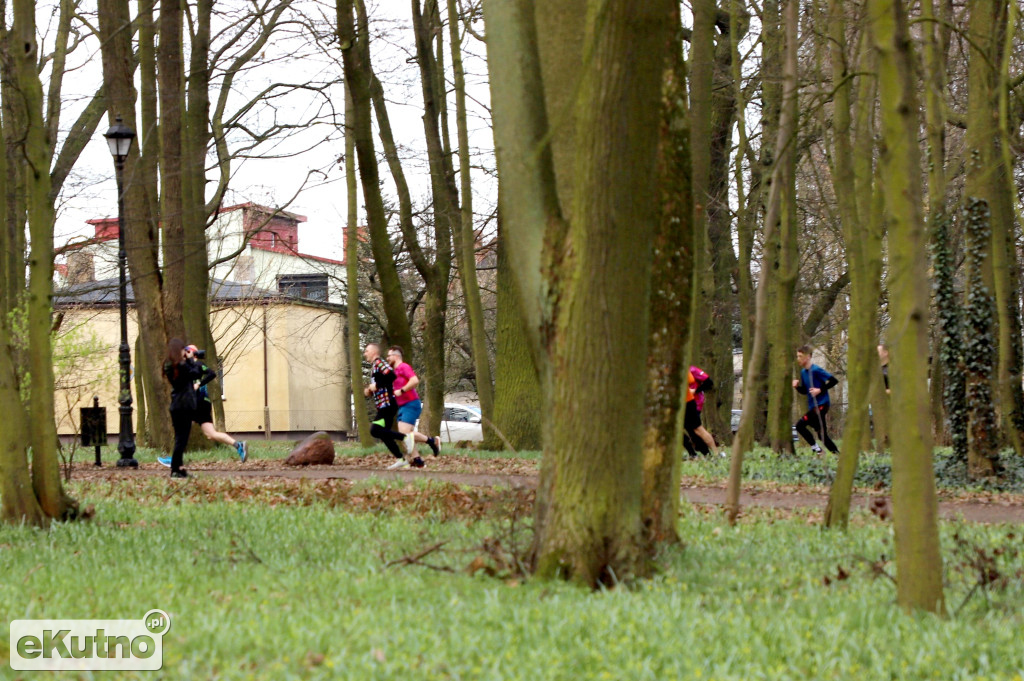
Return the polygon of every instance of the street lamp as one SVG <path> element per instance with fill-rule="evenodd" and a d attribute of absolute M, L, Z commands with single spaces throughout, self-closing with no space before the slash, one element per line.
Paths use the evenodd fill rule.
<path fill-rule="evenodd" d="M 114 125 L 104 134 L 115 163 L 118 200 L 118 246 L 120 325 L 119 367 L 120 381 L 119 402 L 120 421 L 118 450 L 121 458 L 117 461 L 117 467 L 138 467 L 138 461 L 133 457 L 136 450 L 132 419 L 132 400 L 130 384 L 130 370 L 131 364 L 127 333 L 126 253 L 125 246 L 123 173 L 125 160 L 137 134 L 123 123 L 119 114 Z"/>

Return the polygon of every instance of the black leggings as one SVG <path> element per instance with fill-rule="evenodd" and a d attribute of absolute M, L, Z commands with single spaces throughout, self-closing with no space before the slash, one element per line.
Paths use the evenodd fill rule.
<path fill-rule="evenodd" d="M 171 410 L 171 415 L 175 441 L 172 454 L 171 467 L 172 472 L 181 469 L 183 462 L 183 455 L 187 445 L 190 436 L 194 413 L 192 410 L 188 409 Z"/>
<path fill-rule="evenodd" d="M 831 452 L 838 453 L 838 449 L 827 433 L 827 421 L 826 416 L 830 405 L 827 403 L 818 406 L 816 410 L 811 408 L 795 425 L 797 432 L 813 447 L 815 443 L 814 433 L 818 433 L 827 449 Z"/>
<path fill-rule="evenodd" d="M 405 434 L 390 429 L 398 410 L 396 405 L 387 407 L 379 408 L 370 429 L 371 436 L 382 441 L 393 456 L 397 458 L 404 458 L 404 455 L 397 443 L 405 438 Z M 383 421 L 383 425 L 378 422 Z"/>

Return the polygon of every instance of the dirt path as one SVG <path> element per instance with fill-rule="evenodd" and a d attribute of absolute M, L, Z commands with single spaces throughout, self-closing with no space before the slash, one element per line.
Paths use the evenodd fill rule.
<path fill-rule="evenodd" d="M 369 466 L 367 461 L 360 461 L 358 466 L 316 466 L 305 468 L 285 468 L 265 462 L 257 462 L 261 467 L 244 468 L 236 463 L 202 463 L 189 467 L 194 475 L 218 478 L 273 478 L 323 480 L 336 479 L 359 481 L 370 479 L 412 481 L 424 478 L 461 485 L 480 486 L 505 486 L 521 489 L 532 489 L 537 487 L 537 475 L 527 466 L 519 473 L 447 471 L 434 469 L 388 471 L 382 466 Z M 946 520 L 960 518 L 971 522 L 1024 524 L 1024 504 L 1011 497 L 1003 499 L 994 494 L 992 501 L 965 500 L 939 501 L 939 515 Z M 825 509 L 827 494 L 814 491 L 784 491 L 754 489 L 741 494 L 741 506 L 786 509 Z M 74 478 L 79 479 L 128 479 L 138 477 L 167 476 L 167 469 L 154 465 L 145 465 L 136 470 L 98 469 L 87 466 L 76 466 Z M 684 484 L 680 492 L 687 501 L 697 504 L 724 505 L 726 493 L 724 487 Z M 853 509 L 862 509 L 878 499 L 885 499 L 884 495 L 855 494 L 852 503 Z"/>

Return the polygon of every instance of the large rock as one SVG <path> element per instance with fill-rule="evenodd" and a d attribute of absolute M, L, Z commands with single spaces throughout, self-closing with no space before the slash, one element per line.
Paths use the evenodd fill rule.
<path fill-rule="evenodd" d="M 334 444 L 327 433 L 321 431 L 311 435 L 297 445 L 290 453 L 284 464 L 294 466 L 319 465 L 332 465 L 335 458 L 335 451 Z"/>

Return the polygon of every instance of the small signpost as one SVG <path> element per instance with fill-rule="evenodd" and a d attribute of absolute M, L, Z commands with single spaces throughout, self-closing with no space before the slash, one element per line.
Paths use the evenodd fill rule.
<path fill-rule="evenodd" d="M 102 466 L 101 457 L 101 447 L 107 443 L 106 417 L 106 407 L 100 407 L 98 397 L 94 396 L 93 407 L 86 407 L 80 408 L 80 421 L 81 441 L 82 447 L 95 447 L 95 466 Z"/>

